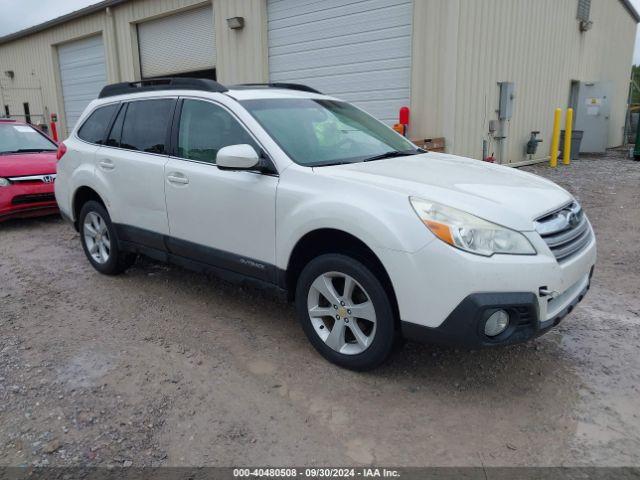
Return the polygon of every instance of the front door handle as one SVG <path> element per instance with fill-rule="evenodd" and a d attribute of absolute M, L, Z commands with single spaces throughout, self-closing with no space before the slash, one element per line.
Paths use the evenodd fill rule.
<path fill-rule="evenodd" d="M 114 163 L 111 160 L 107 159 L 103 159 L 99 161 L 99 167 L 104 170 L 113 170 L 115 167 Z"/>
<path fill-rule="evenodd" d="M 167 175 L 167 180 L 171 183 L 185 185 L 189 183 L 189 180 L 182 174 L 175 172 L 177 173 L 171 173 Z"/>

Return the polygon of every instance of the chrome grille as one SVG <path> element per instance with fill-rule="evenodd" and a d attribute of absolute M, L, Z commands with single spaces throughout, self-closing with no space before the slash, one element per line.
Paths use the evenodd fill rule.
<path fill-rule="evenodd" d="M 10 182 L 15 183 L 25 182 L 32 183 L 52 183 L 55 181 L 57 174 L 44 174 L 42 175 L 35 175 L 12 177 L 8 178 Z"/>
<path fill-rule="evenodd" d="M 551 250 L 558 262 L 566 261 L 574 255 L 578 253 L 590 243 L 593 235 L 587 219 L 582 209 L 578 203 L 574 202 L 552 213 L 540 218 L 536 221 L 536 229 Z"/>

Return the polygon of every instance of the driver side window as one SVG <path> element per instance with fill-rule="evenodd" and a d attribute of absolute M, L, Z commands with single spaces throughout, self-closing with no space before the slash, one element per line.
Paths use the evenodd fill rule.
<path fill-rule="evenodd" d="M 258 153 L 262 150 L 240 123 L 225 109 L 212 103 L 198 100 L 185 99 L 181 111 L 177 147 L 177 157 L 215 164 L 218 151 L 222 148 L 230 145 L 245 144 L 251 145 Z"/>

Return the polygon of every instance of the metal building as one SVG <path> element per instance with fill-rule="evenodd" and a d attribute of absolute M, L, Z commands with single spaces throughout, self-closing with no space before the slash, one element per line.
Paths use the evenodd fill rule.
<path fill-rule="evenodd" d="M 395 123 L 401 106 L 411 107 L 410 137 L 414 139 L 445 137 L 447 151 L 481 159 L 483 140 L 502 163 L 515 164 L 540 160 L 548 157 L 553 109 L 572 105 L 576 111 L 576 128 L 586 131 L 582 151 L 599 151 L 622 143 L 635 34 L 640 17 L 627 0 L 376 0 L 113 0 L 105 1 L 0 39 L 0 114 L 29 118 L 34 123 L 47 123 L 54 112 L 63 137 L 75 123 L 86 105 L 106 83 L 176 75 L 203 76 L 228 84 L 248 82 L 285 81 L 305 83 L 343 99 L 352 101 L 387 123 Z M 524 149 L 532 131 L 538 131 L 543 142 L 535 155 L 527 155 Z"/>

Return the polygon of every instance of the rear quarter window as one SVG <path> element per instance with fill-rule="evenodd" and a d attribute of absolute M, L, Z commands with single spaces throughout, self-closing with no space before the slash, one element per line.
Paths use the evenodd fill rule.
<path fill-rule="evenodd" d="M 118 107 L 118 103 L 101 107 L 100 107 L 93 111 L 78 131 L 78 137 L 83 140 L 91 143 L 102 144 L 104 140 L 110 121 Z"/>

